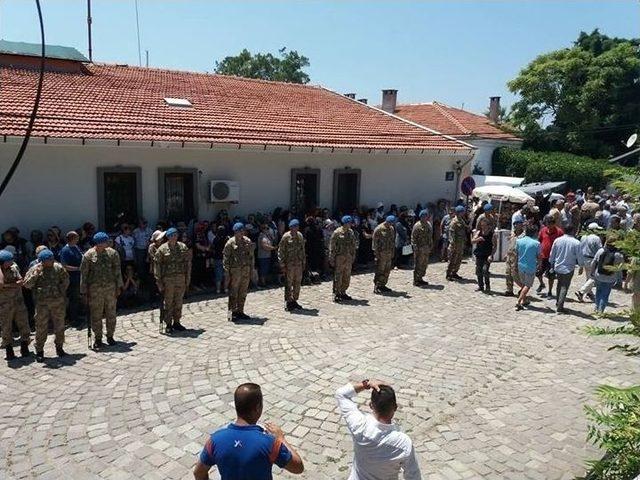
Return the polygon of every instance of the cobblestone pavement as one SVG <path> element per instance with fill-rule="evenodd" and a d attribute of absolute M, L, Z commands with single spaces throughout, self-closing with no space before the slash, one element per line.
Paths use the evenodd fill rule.
<path fill-rule="evenodd" d="M 292 315 L 282 310 L 282 289 L 250 293 L 246 309 L 261 322 L 239 325 L 226 321 L 226 298 L 193 299 L 185 308 L 184 324 L 194 329 L 180 336 L 168 337 L 158 333 L 158 312 L 145 311 L 119 316 L 117 333 L 120 346 L 98 354 L 87 350 L 85 331 L 68 330 L 66 350 L 73 355 L 61 362 L 54 358 L 52 336 L 45 347 L 47 364 L 19 361 L 11 368 L 0 362 L 0 478 L 129 479 L 191 478 L 190 469 L 209 432 L 233 419 L 232 391 L 242 381 L 260 382 L 265 393 L 265 419 L 281 424 L 292 444 L 300 450 L 306 465 L 305 479 L 346 479 L 351 457 L 351 442 L 335 411 L 334 390 L 349 380 L 378 377 L 393 383 L 399 394 L 398 424 L 413 438 L 425 479 L 491 478 L 568 479 L 583 472 L 584 460 L 600 454 L 585 442 L 586 424 L 582 404 L 593 401 L 595 387 L 602 383 L 629 384 L 638 370 L 638 361 L 606 348 L 620 340 L 607 337 L 587 337 L 580 329 L 587 324 L 613 324 L 612 320 L 595 321 L 588 316 L 592 305 L 570 302 L 573 314 L 558 316 L 546 308 L 551 304 L 539 298 L 528 311 L 515 312 L 513 299 L 474 293 L 474 283 L 445 283 L 443 263 L 429 266 L 430 289 L 414 288 L 409 271 L 392 271 L 390 285 L 397 293 L 389 296 L 372 295 L 372 274 L 354 276 L 350 293 L 359 300 L 348 306 L 331 303 L 331 283 L 303 288 L 301 302 L 311 310 Z M 627 306 L 630 297 L 615 291 L 612 298 L 619 310 Z M 492 287 L 502 290 L 504 282 L 499 274 Z M 471 279 L 471 264 L 465 264 L 461 273 Z M 501 274 L 504 265 L 496 264 L 494 270 Z"/>

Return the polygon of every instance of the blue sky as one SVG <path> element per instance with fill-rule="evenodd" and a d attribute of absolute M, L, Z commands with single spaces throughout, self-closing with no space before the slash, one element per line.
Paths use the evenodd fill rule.
<path fill-rule="evenodd" d="M 581 30 L 590 31 L 596 27 L 610 36 L 640 37 L 640 2 L 635 0 L 577 1 L 544 0 L 480 1 L 321 1 L 317 0 L 281 1 L 189 1 L 139 0 L 140 24 L 143 62 L 145 50 L 150 50 L 150 66 L 212 72 L 215 60 L 235 54 L 245 47 L 252 51 L 274 52 L 282 46 L 297 50 L 310 58 L 310 81 L 341 92 L 353 92 L 375 104 L 380 103 L 381 88 L 397 88 L 400 103 L 437 101 L 479 112 L 485 111 L 490 95 L 501 95 L 508 106 L 513 100 L 505 83 L 539 53 L 569 46 Z M 138 64 L 138 57 L 134 0 L 92 0 L 94 61 Z M 74 46 L 87 55 L 86 0 L 43 0 L 47 43 Z M 39 41 L 35 3 L 27 0 L 0 0 L 0 38 L 19 41 Z"/>

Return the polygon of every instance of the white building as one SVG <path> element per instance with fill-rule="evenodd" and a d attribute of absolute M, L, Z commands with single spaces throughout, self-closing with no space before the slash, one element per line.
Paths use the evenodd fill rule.
<path fill-rule="evenodd" d="M 144 215 L 152 224 L 158 219 L 172 220 L 211 219 L 220 208 L 228 208 L 233 215 L 296 205 L 302 210 L 317 206 L 346 211 L 361 204 L 373 206 L 378 202 L 406 204 L 455 198 L 461 170 L 472 160 L 474 149 L 468 144 L 417 125 L 321 87 L 262 81 L 198 73 L 81 62 L 64 58 L 48 58 L 42 99 L 31 141 L 24 157 L 0 203 L 0 231 L 12 225 L 25 232 L 58 224 L 64 231 L 88 220 L 110 230 L 119 221 L 133 221 Z M 23 138 L 36 89 L 38 59 L 25 52 L 0 52 L 0 179 L 6 174 Z M 211 181 L 219 198 L 212 198 Z"/>
<path fill-rule="evenodd" d="M 449 135 L 477 147 L 471 170 L 486 175 L 492 175 L 492 156 L 495 149 L 504 146 L 520 148 L 522 144 L 522 140 L 516 136 L 501 129 L 499 123 L 500 97 L 490 97 L 489 112 L 489 118 L 435 101 L 430 103 L 410 104 L 397 104 L 397 90 L 389 89 L 382 91 L 382 109 L 388 112 L 444 134 Z"/>

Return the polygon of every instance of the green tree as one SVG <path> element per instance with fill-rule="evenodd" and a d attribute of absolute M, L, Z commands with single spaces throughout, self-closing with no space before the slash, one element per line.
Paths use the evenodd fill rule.
<path fill-rule="evenodd" d="M 268 53 L 259 53 L 253 54 L 246 49 L 242 50 L 239 55 L 226 57 L 215 65 L 215 72 L 219 74 L 232 75 L 249 78 L 305 84 L 309 82 L 309 76 L 303 69 L 310 66 L 309 59 L 295 51 L 288 51 L 284 47 L 278 50 L 278 56 Z"/>
<path fill-rule="evenodd" d="M 625 151 L 621 141 L 640 128 L 640 39 L 610 38 L 596 30 L 589 34 L 582 32 L 572 48 L 563 49 L 540 55 L 522 70 L 516 78 L 508 83 L 509 89 L 521 98 L 513 106 L 509 118 L 510 122 L 520 130 L 525 142 L 524 147 L 539 150 L 557 150 L 602 158 Z"/>

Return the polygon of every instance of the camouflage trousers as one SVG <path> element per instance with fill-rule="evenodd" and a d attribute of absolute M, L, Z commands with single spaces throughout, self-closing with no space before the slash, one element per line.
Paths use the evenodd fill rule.
<path fill-rule="evenodd" d="M 294 264 L 292 265 L 286 265 L 285 270 L 285 287 L 284 292 L 285 302 L 296 302 L 299 298 L 303 273 L 303 264 Z"/>
<path fill-rule="evenodd" d="M 514 289 L 514 283 L 519 284 L 517 258 L 507 255 L 505 262 L 505 274 L 506 288 L 507 292 L 513 293 Z"/>
<path fill-rule="evenodd" d="M 448 248 L 448 252 L 449 262 L 447 270 L 447 276 L 449 276 L 457 273 L 459 269 L 462 262 L 464 250 L 464 243 L 460 242 L 461 243 L 450 243 Z"/>
<path fill-rule="evenodd" d="M 339 255 L 335 257 L 334 272 L 333 291 L 334 295 L 344 295 L 349 287 L 354 257 L 348 255 Z"/>
<path fill-rule="evenodd" d="M 389 276 L 391 271 L 393 267 L 394 251 L 388 252 L 379 252 L 376 256 L 376 267 L 374 277 L 374 285 L 377 287 L 385 286 L 388 282 Z"/>
<path fill-rule="evenodd" d="M 430 254 L 430 250 L 422 248 L 423 249 L 414 249 L 414 281 L 422 280 L 426 273 L 429 261 Z"/>
<path fill-rule="evenodd" d="M 251 276 L 251 266 L 246 266 L 242 267 L 234 267 L 229 270 L 229 290 L 228 309 L 234 313 L 243 313 L 247 294 Z"/>
<path fill-rule="evenodd" d="M 14 321 L 18 328 L 21 342 L 28 342 L 30 338 L 30 331 L 28 321 L 27 311 L 21 296 L 15 299 L 11 299 L 5 302 L 0 303 L 0 328 L 2 332 L 2 348 L 12 346 L 13 338 L 12 330 Z"/>
<path fill-rule="evenodd" d="M 116 326 L 116 288 L 114 284 L 113 286 L 90 287 L 89 309 L 91 321 L 91 327 L 96 341 L 101 341 L 103 332 L 103 324 L 102 319 L 105 318 L 107 337 L 113 337 Z"/>
<path fill-rule="evenodd" d="M 34 319 L 35 323 L 35 345 L 36 351 L 42 351 L 47 340 L 49 319 L 52 320 L 55 336 L 55 345 L 59 347 L 63 347 L 65 336 L 65 317 L 66 307 L 64 298 L 54 300 L 41 300 L 36 302 Z"/>
<path fill-rule="evenodd" d="M 163 279 L 163 313 L 165 323 L 169 326 L 176 323 L 179 323 L 182 315 L 183 300 L 186 289 L 186 275 L 183 274 L 179 275 L 174 275 Z"/>

